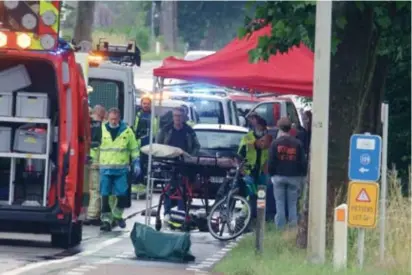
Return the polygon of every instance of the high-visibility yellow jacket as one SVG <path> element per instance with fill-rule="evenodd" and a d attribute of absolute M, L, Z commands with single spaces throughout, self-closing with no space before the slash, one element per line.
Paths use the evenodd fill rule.
<path fill-rule="evenodd" d="M 250 175 L 252 169 L 255 167 L 257 159 L 257 154 L 255 146 L 255 143 L 256 139 L 254 135 L 253 131 L 249 131 L 241 140 L 239 147 L 238 154 L 242 155 L 242 151 L 244 151 L 247 164 L 248 167 L 245 170 L 246 175 Z M 260 174 L 265 171 L 264 170 L 265 166 L 267 163 L 269 155 L 269 150 L 267 149 L 263 149 L 261 153 L 261 157 L 259 173 Z"/>
<path fill-rule="evenodd" d="M 197 123 L 193 122 L 195 121 L 190 120 L 186 121 L 186 124 L 191 127 L 192 127 Z"/>
<path fill-rule="evenodd" d="M 121 122 L 116 136 L 114 141 L 108 128 L 108 123 L 102 125 L 102 141 L 100 147 L 99 165 L 101 170 L 111 171 L 113 172 L 123 170 L 128 170 L 130 165 L 130 161 L 137 159 L 140 155 L 140 150 L 138 141 L 136 140 L 132 129 L 123 122 Z"/>
<path fill-rule="evenodd" d="M 140 112 L 137 112 L 135 120 L 133 127 L 133 130 L 135 134 L 138 128 L 140 120 L 141 114 L 142 116 L 143 111 L 138 111 Z M 155 115 L 154 119 L 153 136 L 154 138 L 157 134 L 159 129 L 159 122 L 157 117 Z M 150 134 L 149 130 L 147 134 L 149 135 Z M 149 126 L 150 128 L 150 123 Z M 135 137 L 138 138 L 140 137 Z"/>

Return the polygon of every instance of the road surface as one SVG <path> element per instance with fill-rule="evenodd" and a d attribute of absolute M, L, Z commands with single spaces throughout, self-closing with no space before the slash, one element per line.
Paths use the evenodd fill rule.
<path fill-rule="evenodd" d="M 178 274 L 197 274 L 201 271 L 208 271 L 236 244 L 232 242 L 225 243 L 215 240 L 209 233 L 191 232 L 191 239 L 192 243 L 191 252 L 196 258 L 195 262 L 180 264 L 152 261 L 139 260 L 135 257 L 133 248 L 130 238 L 130 233 L 135 222 L 144 223 L 145 217 L 138 213 L 145 209 L 145 201 L 134 201 L 132 206 L 124 215 L 131 216 L 127 221 L 127 227 L 123 230 L 119 229 L 108 233 L 100 233 L 99 228 L 84 226 L 84 240 L 82 244 L 70 250 L 55 249 L 50 246 L 50 237 L 42 235 L 30 235 L 0 234 L 0 275 L 28 275 L 32 274 L 41 275 L 86 275 L 103 274 L 107 275 L 132 274 L 142 274 L 153 275 L 167 272 L 169 275 Z M 154 194 L 153 204 L 157 204 L 160 195 Z M 154 216 L 150 221 L 154 225 Z"/>
<path fill-rule="evenodd" d="M 161 66 L 162 62 L 163 61 L 146 61 L 142 62 L 141 67 L 134 67 L 134 72 L 135 76 L 134 81 L 136 88 L 139 89 L 146 91 L 150 91 L 152 90 L 153 80 L 153 73 L 152 75 L 153 69 L 154 69 Z"/>
<path fill-rule="evenodd" d="M 201 271 L 208 271 L 234 246 L 235 242 L 224 243 L 216 240 L 208 233 L 192 232 L 191 237 L 192 245 L 191 252 L 196 258 L 195 262 L 183 264 L 176 264 L 160 262 L 143 261 L 136 259 L 129 236 L 135 222 L 144 223 L 145 217 L 138 213 L 145 209 L 145 201 L 134 201 L 132 207 L 125 212 L 125 216 L 130 216 L 127 220 L 127 227 L 123 230 L 118 230 L 108 233 L 101 233 L 98 227 L 84 226 L 83 233 L 83 241 L 81 245 L 69 250 L 51 248 L 49 235 L 39 235 L 4 233 L 0 233 L 0 275 L 28 275 L 32 274 L 41 275 L 97 275 L 142 274 L 149 275 L 166 274 L 170 275 L 179 274 L 184 275 L 197 274 Z M 152 91 L 152 73 L 153 69 L 161 66 L 161 61 L 143 62 L 140 68 L 135 67 L 135 84 L 138 89 Z M 160 195 L 154 194 L 153 204 L 157 204 Z M 150 222 L 154 223 L 153 217 Z"/>

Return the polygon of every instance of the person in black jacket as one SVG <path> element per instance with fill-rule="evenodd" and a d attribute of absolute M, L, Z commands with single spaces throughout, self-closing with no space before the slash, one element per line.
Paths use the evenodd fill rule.
<path fill-rule="evenodd" d="M 288 218 L 288 223 L 290 227 L 296 226 L 298 221 L 297 208 L 298 199 L 303 182 L 307 167 L 305 152 L 302 142 L 289 134 L 291 127 L 291 121 L 286 116 L 278 121 L 279 137 L 272 142 L 269 153 L 268 170 L 273 186 L 273 190 L 276 203 L 276 208 L 277 212 L 275 216 L 275 224 L 279 229 L 284 228 L 287 223 L 286 218 L 286 211 L 285 207 L 287 204 Z"/>
<path fill-rule="evenodd" d="M 173 114 L 173 122 L 162 127 L 157 137 L 157 143 L 171 146 L 179 148 L 191 155 L 197 155 L 200 148 L 199 142 L 195 132 L 185 121 L 185 111 L 181 107 L 173 108 L 172 116 Z M 172 201 L 169 196 L 176 188 L 178 184 L 177 179 L 173 177 L 172 184 L 172 189 L 168 191 L 168 192 L 164 199 L 164 216 L 163 223 L 168 226 L 171 222 L 170 217 L 172 207 L 176 201 Z M 178 209 L 183 211 L 184 205 L 182 201 L 177 201 Z"/>

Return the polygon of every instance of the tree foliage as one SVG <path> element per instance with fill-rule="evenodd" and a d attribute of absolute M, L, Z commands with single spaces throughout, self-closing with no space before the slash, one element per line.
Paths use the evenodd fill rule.
<path fill-rule="evenodd" d="M 400 163 L 403 169 L 410 158 L 405 152 L 410 152 L 410 105 L 411 101 L 410 96 L 410 60 L 411 6 L 410 2 L 365 2 L 348 3 L 344 2 L 334 2 L 333 6 L 332 47 L 332 54 L 336 54 L 344 36 L 345 29 L 350 19 L 345 13 L 350 5 L 355 5 L 359 15 L 364 16 L 370 12 L 372 22 L 374 41 L 377 45 L 375 54 L 370 59 L 380 58 L 386 63 L 387 71 L 383 85 L 385 96 L 391 107 L 390 117 L 391 121 L 390 130 L 390 161 Z M 316 6 L 316 1 L 274 1 L 262 3 L 263 2 L 248 4 L 257 6 L 254 17 L 245 17 L 245 27 L 240 29 L 239 36 L 243 37 L 249 34 L 254 30 L 268 24 L 272 25 L 272 32 L 270 37 L 261 37 L 258 44 L 257 48 L 250 52 L 251 61 L 255 62 L 260 59 L 268 60 L 269 56 L 278 52 L 286 52 L 292 45 L 299 45 L 302 41 L 312 49 L 314 45 Z M 340 79 L 345 80 L 346 75 L 340 75 Z M 363 129 L 352 129 L 359 131 Z"/>
<path fill-rule="evenodd" d="M 389 143 L 389 161 L 397 163 L 399 168 L 405 168 L 410 161 L 411 121 L 411 96 L 410 59 L 411 21 L 411 2 L 337 2 L 333 1 L 333 7 L 330 98 L 329 115 L 330 119 L 329 130 L 328 205 L 330 212 L 336 202 L 343 198 L 336 198 L 338 191 L 344 191 L 347 181 L 347 174 L 349 139 L 351 134 L 364 132 L 381 133 L 380 113 L 380 104 L 385 99 L 389 100 L 390 110 Z M 257 47 L 249 52 L 251 61 L 268 60 L 270 56 L 279 52 L 287 52 L 291 46 L 297 46 L 302 42 L 313 49 L 315 29 L 316 2 L 290 1 L 265 2 L 251 3 L 256 9 L 254 16 L 245 18 L 244 27 L 239 30 L 239 37 L 246 37 L 254 30 L 270 24 L 272 28 L 271 36 L 259 38 Z M 306 237 L 300 235 L 301 244 L 304 247 Z M 304 227 L 299 232 L 306 232 Z"/>
<path fill-rule="evenodd" d="M 178 27 L 183 39 L 188 43 L 190 48 L 195 49 L 202 46 L 216 48 L 220 48 L 230 41 L 236 34 L 237 27 L 241 27 L 243 21 L 243 17 L 245 13 L 245 2 L 239 1 L 178 1 Z"/>

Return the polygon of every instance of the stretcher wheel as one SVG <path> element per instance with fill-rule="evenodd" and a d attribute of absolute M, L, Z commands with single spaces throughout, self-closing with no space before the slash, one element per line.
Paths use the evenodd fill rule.
<path fill-rule="evenodd" d="M 155 227 L 156 230 L 159 231 L 160 231 L 162 227 L 162 223 L 160 219 L 156 218 Z"/>

